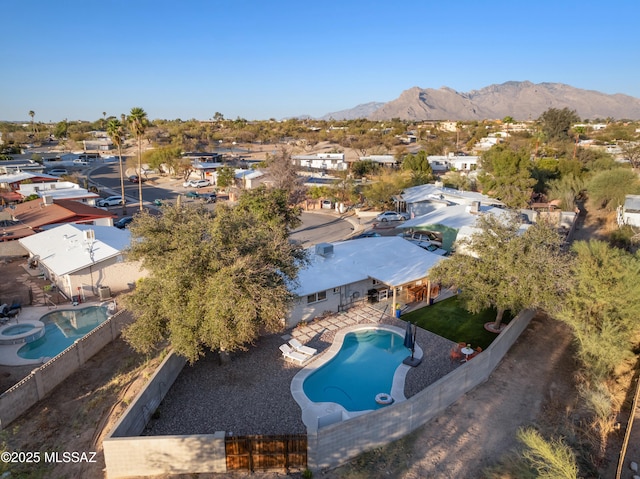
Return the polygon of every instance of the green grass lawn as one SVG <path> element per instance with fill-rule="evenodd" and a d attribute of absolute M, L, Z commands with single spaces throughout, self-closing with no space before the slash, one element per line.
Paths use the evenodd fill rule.
<path fill-rule="evenodd" d="M 453 297 L 402 315 L 401 319 L 416 324 L 424 329 L 456 342 L 463 342 L 471 344 L 473 348 L 480 346 L 485 350 L 498 335 L 489 332 L 484 329 L 484 323 L 494 321 L 496 317 L 496 310 L 492 309 L 485 310 L 478 314 L 471 314 L 463 307 L 457 297 Z M 509 312 L 505 312 L 503 319 L 503 324 L 508 324 L 512 318 Z"/>

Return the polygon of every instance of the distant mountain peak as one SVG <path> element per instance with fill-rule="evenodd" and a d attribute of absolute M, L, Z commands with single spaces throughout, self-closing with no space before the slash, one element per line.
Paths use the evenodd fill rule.
<path fill-rule="evenodd" d="M 459 92 L 445 85 L 437 89 L 412 87 L 402 92 L 397 99 L 384 103 L 372 102 L 360 105 L 354 108 L 324 115 L 322 119 L 344 119 L 367 118 L 374 120 L 388 120 L 394 118 L 409 120 L 471 120 L 496 119 L 511 116 L 517 120 L 525 120 L 539 117 L 542 113 L 550 108 L 568 108 L 576 111 L 581 118 L 588 119 L 601 118 L 640 119 L 640 99 L 622 94 L 611 95 L 591 90 L 580 89 L 561 83 L 545 82 L 536 84 L 526 81 L 508 81 L 501 84 L 493 84 L 478 90 L 467 92 Z"/>

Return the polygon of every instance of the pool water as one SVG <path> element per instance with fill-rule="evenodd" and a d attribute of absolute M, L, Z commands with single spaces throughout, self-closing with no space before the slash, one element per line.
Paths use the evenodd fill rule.
<path fill-rule="evenodd" d="M 353 332 L 346 334 L 341 348 L 337 355 L 306 378 L 303 385 L 304 392 L 312 402 L 332 402 L 340 404 L 348 411 L 361 411 L 378 409 L 385 406 L 375 402 L 375 397 L 380 393 L 390 394 L 394 375 L 398 367 L 411 351 L 403 345 L 404 339 L 401 335 L 387 330 L 368 330 Z"/>
<path fill-rule="evenodd" d="M 14 336 L 22 334 L 30 331 L 36 328 L 31 324 L 19 324 L 9 327 L 2 331 L 2 335 L 10 336 Z"/>
<path fill-rule="evenodd" d="M 74 343 L 76 339 L 81 338 L 107 319 L 107 308 L 100 306 L 90 306 L 80 309 L 54 311 L 43 316 L 40 321 L 45 324 L 45 335 L 41 338 L 25 345 L 18 350 L 17 354 L 24 359 L 38 359 L 44 357 L 52 358 L 56 356 Z"/>

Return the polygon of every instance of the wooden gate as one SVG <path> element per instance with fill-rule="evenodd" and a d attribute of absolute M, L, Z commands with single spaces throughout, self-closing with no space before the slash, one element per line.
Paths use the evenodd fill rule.
<path fill-rule="evenodd" d="M 307 435 L 280 435 L 278 436 L 231 436 L 225 438 L 226 464 L 228 471 L 239 470 L 247 470 L 252 472 L 256 470 L 262 470 L 298 468 L 303 469 L 307 467 Z"/>

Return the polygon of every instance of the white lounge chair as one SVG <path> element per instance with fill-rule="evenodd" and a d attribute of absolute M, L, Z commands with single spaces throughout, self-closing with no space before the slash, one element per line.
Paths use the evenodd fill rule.
<path fill-rule="evenodd" d="M 292 349 L 288 344 L 282 344 L 279 348 L 282 352 L 284 358 L 303 364 L 307 360 L 308 360 L 310 356 L 305 355 Z"/>
<path fill-rule="evenodd" d="M 294 338 L 293 337 L 290 341 L 289 339 L 289 344 L 297 351 L 306 355 L 311 356 L 315 355 L 317 353 L 317 349 L 306 346 L 301 343 L 301 342 Z"/>

